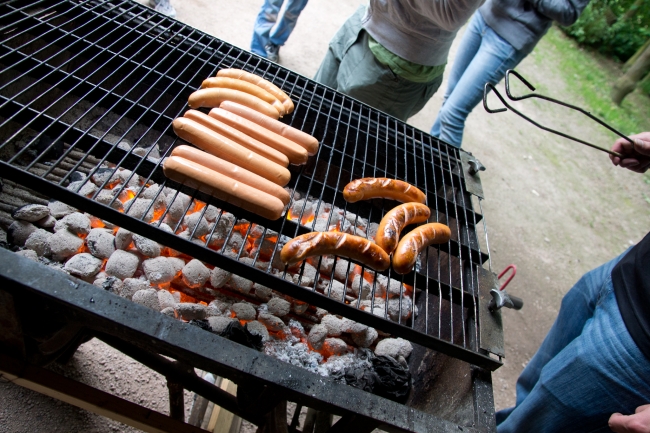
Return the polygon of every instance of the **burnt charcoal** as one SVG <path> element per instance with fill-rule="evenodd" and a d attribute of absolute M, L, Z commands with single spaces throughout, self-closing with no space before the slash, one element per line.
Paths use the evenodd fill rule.
<path fill-rule="evenodd" d="M 57 159 L 63 155 L 64 148 L 62 140 L 55 141 L 47 135 L 42 135 L 36 142 L 34 146 L 27 150 L 27 154 L 34 158 L 42 154 L 42 159 Z"/>
<path fill-rule="evenodd" d="M 349 385 L 363 390 L 368 392 L 375 393 L 375 389 L 380 382 L 380 380 L 376 372 L 364 367 L 352 367 L 346 369 L 343 375 L 345 382 Z"/>
<path fill-rule="evenodd" d="M 188 322 L 188 323 L 192 325 L 197 326 L 202 329 L 211 332 L 211 328 L 207 320 L 201 319 L 193 319 Z"/>
<path fill-rule="evenodd" d="M 408 396 L 411 389 L 411 375 L 407 368 L 391 357 L 385 356 L 377 356 L 371 359 L 373 368 L 379 379 L 379 381 L 374 392 L 376 394 L 398 402 L 403 402 Z"/>
<path fill-rule="evenodd" d="M 238 321 L 232 321 L 220 335 L 230 340 L 255 349 L 259 351 L 263 350 L 262 336 L 253 334 L 245 327 L 241 325 Z"/>
<path fill-rule="evenodd" d="M 397 402 L 404 402 L 408 396 L 412 385 L 410 373 L 407 368 L 392 358 L 387 356 L 375 356 L 369 349 L 360 349 L 355 351 L 358 357 L 369 360 L 372 364 L 372 368 L 359 365 L 346 368 L 343 374 L 343 378 L 348 385 L 361 389 Z"/>
<path fill-rule="evenodd" d="M 69 177 L 70 182 L 74 182 L 83 181 L 86 179 L 86 175 L 84 173 L 77 171 L 73 171 Z"/>

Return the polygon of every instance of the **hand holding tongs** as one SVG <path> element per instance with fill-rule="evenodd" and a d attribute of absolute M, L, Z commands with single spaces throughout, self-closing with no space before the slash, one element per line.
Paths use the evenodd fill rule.
<path fill-rule="evenodd" d="M 622 154 L 593 144 L 541 125 L 523 114 L 508 104 L 502 96 L 491 83 L 486 83 L 484 88 L 483 103 L 485 110 L 491 113 L 496 113 L 510 110 L 536 126 L 542 129 L 572 140 L 621 158 L 625 158 Z M 531 90 L 535 92 L 535 87 L 533 86 L 515 70 L 510 69 L 506 72 L 505 81 L 506 93 L 509 99 L 516 101 L 522 100 L 528 98 L 539 98 L 579 111 L 621 137 L 629 141 L 634 147 L 634 141 L 594 116 L 590 113 L 583 109 L 546 96 L 531 93 L 521 96 L 513 96 L 510 91 L 510 75 L 513 74 Z M 507 108 L 490 109 L 487 104 L 487 95 L 491 89 Z"/>

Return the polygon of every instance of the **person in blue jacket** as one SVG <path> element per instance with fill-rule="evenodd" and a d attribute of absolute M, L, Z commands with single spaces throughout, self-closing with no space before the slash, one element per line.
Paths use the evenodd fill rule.
<path fill-rule="evenodd" d="M 564 26 L 574 24 L 590 0 L 487 0 L 474 14 L 460 42 L 450 73 L 442 105 L 430 131 L 432 135 L 456 147 L 461 147 L 465 122 L 472 109 L 482 100 L 485 82 L 495 85 L 504 77 L 507 70 L 515 68 L 533 49 L 555 21 Z"/>
<path fill-rule="evenodd" d="M 253 36 L 251 44 L 251 51 L 274 62 L 279 60 L 279 48 L 284 45 L 295 27 L 300 14 L 306 5 L 308 0 L 268 0 L 264 0 L 264 3 L 256 19 L 254 26 Z"/>

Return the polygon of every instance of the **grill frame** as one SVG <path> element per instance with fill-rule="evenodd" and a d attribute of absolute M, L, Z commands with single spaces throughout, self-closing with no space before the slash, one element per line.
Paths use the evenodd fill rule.
<path fill-rule="evenodd" d="M 233 396 L 200 379 L 189 381 L 183 366 L 192 366 L 235 381 L 241 388 L 252 385 L 257 391 L 264 389 L 270 400 L 283 399 L 343 417 L 331 430 L 345 432 L 370 431 L 376 427 L 391 432 L 430 432 L 453 433 L 460 430 L 475 433 L 496 433 L 491 377 L 489 370 L 478 368 L 461 369 L 450 374 L 471 385 L 465 406 L 469 405 L 474 411 L 457 414 L 452 421 L 442 414 L 433 414 L 356 389 L 267 356 L 191 325 L 175 320 L 60 272 L 0 248 L 0 297 L 4 311 L 12 312 L 20 319 L 9 327 L 0 323 L 8 332 L 0 334 L 0 369 L 7 359 L 25 358 L 32 364 L 47 364 L 68 351 L 60 337 L 70 326 L 87 335 L 96 337 L 163 375 L 170 381 L 183 384 L 185 388 L 205 397 L 226 409 L 256 424 L 264 422 L 259 412 L 246 411 L 247 395 Z M 51 331 L 65 323 L 50 340 L 34 339 L 30 332 L 34 327 L 26 310 L 36 304 L 58 320 L 52 322 L 48 315 L 42 319 L 56 325 Z M 169 362 L 156 361 L 158 354 L 174 358 L 181 368 L 170 368 Z M 455 402 L 445 397 L 444 402 L 453 407 Z M 268 401 L 259 403 L 274 404 Z"/>
<path fill-rule="evenodd" d="M 210 264 L 224 268 L 285 294 L 464 361 L 493 370 L 501 366 L 501 360 L 490 357 L 480 345 L 480 294 L 493 282 L 479 269 L 490 257 L 480 249 L 476 227 L 483 216 L 474 211 L 470 194 L 466 192 L 460 161 L 460 151 L 379 111 L 297 74 L 133 3 L 124 1 L 9 1 L 0 5 L 0 12 L 22 3 L 26 7 L 0 16 L 0 24 L 5 32 L 0 60 L 5 65 L 0 76 L 24 62 L 35 70 L 52 69 L 42 77 L 61 76 L 60 82 L 76 84 L 72 89 L 85 88 L 89 96 L 113 102 L 112 108 L 123 113 L 103 135 L 76 126 L 82 119 L 69 123 L 47 113 L 48 108 L 40 110 L 18 101 L 22 94 L 6 97 L 8 86 L 5 79 L 0 80 L 0 114 L 3 118 L 2 129 L 10 118 L 23 126 L 7 138 L 4 132 L 0 153 L 29 125 L 35 124 L 40 132 L 31 142 L 0 165 L 6 177 L 129 230 L 158 241 L 169 247 Z M 364 158 L 357 157 L 356 148 L 347 167 L 350 178 L 387 175 L 411 182 L 425 191 L 438 219 L 443 209 L 445 217 L 455 216 L 455 238 L 447 245 L 428 249 L 427 255 L 436 255 L 438 278 L 430 277 L 431 267 L 426 265 L 425 274 L 412 272 L 402 280 L 423 292 L 425 311 L 424 332 L 415 319 L 405 324 L 372 315 L 278 277 L 215 251 L 179 237 L 69 190 L 64 186 L 70 174 L 56 183 L 45 178 L 58 167 L 63 155 L 43 176 L 32 173 L 39 159 L 57 146 L 54 139 L 26 167 L 19 164 L 29 151 L 37 148 L 46 134 L 74 143 L 67 149 L 76 149 L 117 164 L 163 186 L 175 186 L 180 191 L 187 191 L 191 197 L 216 206 L 244 219 L 290 237 L 310 231 L 307 227 L 285 219 L 269 221 L 164 179 L 159 165 L 147 160 L 148 153 L 141 157 L 110 142 L 107 135 L 120 120 L 127 119 L 131 125 L 120 138 L 142 133 L 134 145 L 147 140 L 160 124 L 157 141 L 173 137 L 165 152 L 182 142 L 171 133 L 171 121 L 184 111 L 186 97 L 206 78 L 221 67 L 239 67 L 264 76 L 286 91 L 296 103 L 296 111 L 290 118 L 289 124 L 318 137 L 322 146 L 306 167 L 292 167 L 291 189 L 310 192 L 320 183 L 322 188 L 318 199 L 359 215 L 368 207 L 370 221 L 391 207 L 387 202 L 349 205 L 344 202 L 340 193 L 347 180 L 341 174 L 345 168 L 342 164 L 333 186 L 327 182 L 333 162 L 349 157 L 348 146 L 360 136 L 365 137 Z M 149 38 L 130 58 L 120 50 L 103 63 L 103 69 L 109 69 L 113 58 L 118 58 L 117 70 L 133 65 L 146 73 L 120 97 L 120 81 L 108 90 L 93 81 L 93 76 L 105 74 L 104 80 L 109 80 L 113 74 L 93 70 L 88 76 L 73 75 L 85 67 L 85 62 L 71 72 L 38 59 L 39 51 L 11 64 L 12 58 L 19 57 L 20 46 L 10 49 L 5 43 L 15 36 L 10 29 L 34 21 L 34 27 L 44 26 L 64 40 L 85 46 L 84 50 L 99 49 L 98 43 L 123 27 L 130 33 L 139 33 L 138 39 Z M 443 300 L 450 303 L 450 341 L 441 338 L 442 320 L 438 314 L 438 336 L 428 334 L 430 297 L 437 297 L 441 311 Z M 173 81 L 167 74 L 181 61 L 172 62 L 164 73 L 157 69 L 179 47 L 186 47 L 182 54 L 192 53 L 193 57 L 178 74 L 183 77 L 195 60 L 204 62 L 189 79 Z M 50 23 L 75 12 L 94 18 L 72 31 L 63 30 L 69 23 Z M 129 97 L 144 81 L 161 94 L 146 107 L 141 101 L 150 97 L 149 92 L 141 92 L 139 99 Z M 74 39 L 74 33 L 105 16 L 109 18 L 100 26 L 93 27 L 86 36 Z M 453 329 L 455 308 L 460 308 L 462 337 L 459 345 Z M 441 281 L 441 252 L 448 255 L 449 281 Z M 149 44 L 158 45 L 141 63 L 131 60 Z M 93 41 L 90 36 L 105 26 L 114 26 L 111 32 Z M 377 163 L 382 142 L 386 147 L 383 168 Z M 429 173 L 424 165 L 427 158 L 440 163 Z M 164 110 L 157 110 L 159 99 L 165 97 L 169 102 Z M 146 61 L 156 55 L 163 56 L 151 67 Z M 117 41 L 95 54 L 103 57 Z M 394 153 L 395 168 L 389 167 L 389 153 Z M 166 97 L 169 88 L 179 89 L 174 97 Z M 5 24 L 13 13 L 24 17 Z M 323 182 L 315 178 L 326 165 Z M 53 62 L 65 51 L 60 50 L 52 56 Z M 60 13 L 52 12 L 57 6 L 66 10 Z M 134 43 L 124 48 L 128 55 Z M 217 63 L 210 63 L 218 55 L 222 56 Z M 404 155 L 404 162 L 399 163 L 399 153 Z M 64 66 L 69 64 L 71 57 L 63 61 Z M 127 117 L 132 111 L 141 115 Z M 169 53 L 158 53 L 168 47 Z M 144 131 L 138 127 L 150 124 Z"/>

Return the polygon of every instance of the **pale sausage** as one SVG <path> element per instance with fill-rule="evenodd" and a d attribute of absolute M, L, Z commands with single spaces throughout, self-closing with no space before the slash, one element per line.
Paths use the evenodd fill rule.
<path fill-rule="evenodd" d="M 281 186 L 285 186 L 289 182 L 291 175 L 288 169 L 277 164 L 257 154 L 226 138 L 204 126 L 188 118 L 181 117 L 174 120 L 173 125 L 174 131 L 180 138 L 193 144 L 205 151 L 215 156 L 219 157 L 261 176 Z"/>
<path fill-rule="evenodd" d="M 251 108 L 263 114 L 276 119 L 279 117 L 279 112 L 269 103 L 255 96 L 241 91 L 225 88 L 205 88 L 197 90 L 190 95 L 188 99 L 188 104 L 191 108 L 208 107 L 218 107 L 223 101 L 228 100 L 235 101 Z"/>
<path fill-rule="evenodd" d="M 286 113 L 286 107 L 273 95 L 259 86 L 240 79 L 224 77 L 210 77 L 202 82 L 201 88 L 228 88 L 241 91 L 257 97 L 271 104 L 279 113 L 280 117 L 284 116 Z"/>
<path fill-rule="evenodd" d="M 183 116 L 193 120 L 252 151 L 273 161 L 284 167 L 288 167 L 289 163 L 288 157 L 275 149 L 222 122 L 198 110 L 188 110 Z"/>
<path fill-rule="evenodd" d="M 241 183 L 193 162 L 173 155 L 165 160 L 163 166 L 163 172 L 170 179 L 187 186 L 198 189 L 219 199 L 271 220 L 275 220 L 281 217 L 284 210 L 284 205 L 279 199 L 252 187 Z"/>
<path fill-rule="evenodd" d="M 181 145 L 177 147 L 172 151 L 171 156 L 177 156 L 196 163 L 222 174 L 234 180 L 250 186 L 278 198 L 285 205 L 289 203 L 290 199 L 290 195 L 285 189 L 274 183 L 258 175 L 222 159 L 190 146 Z"/>
<path fill-rule="evenodd" d="M 267 116 L 261 116 L 258 112 L 240 104 L 230 101 L 224 101 L 219 107 L 245 118 L 298 144 L 307 150 L 309 155 L 313 155 L 317 152 L 319 144 L 318 140 L 314 137 L 298 129 L 274 119 L 272 119 Z"/>
<path fill-rule="evenodd" d="M 209 113 L 210 116 L 229 125 L 250 136 L 264 143 L 286 155 L 291 163 L 299 165 L 306 163 L 308 156 L 308 151 L 299 145 L 240 116 L 220 108 L 214 108 Z"/>
<path fill-rule="evenodd" d="M 217 77 L 230 77 L 244 80 L 257 85 L 261 87 L 278 98 L 286 108 L 287 114 L 293 113 L 294 105 L 290 98 L 279 87 L 267 80 L 254 74 L 238 69 L 223 69 L 217 72 Z"/>

